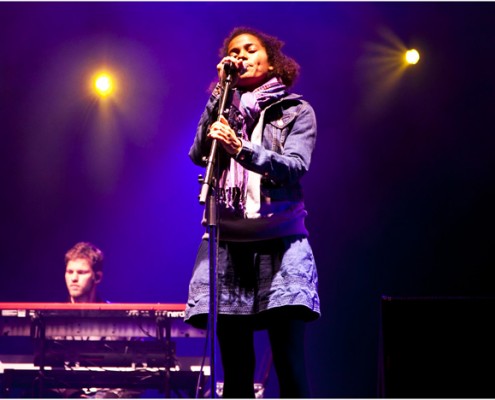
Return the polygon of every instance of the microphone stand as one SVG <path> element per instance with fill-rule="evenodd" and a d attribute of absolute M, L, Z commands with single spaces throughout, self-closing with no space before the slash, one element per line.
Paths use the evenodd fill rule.
<path fill-rule="evenodd" d="M 217 189 L 219 170 L 216 168 L 217 176 L 213 177 L 213 171 L 217 157 L 218 141 L 214 139 L 211 146 L 204 178 L 200 178 L 202 185 L 199 197 L 199 201 L 202 206 L 206 204 L 207 210 L 206 214 L 207 222 L 207 228 L 209 236 L 209 294 L 210 298 L 208 322 L 209 326 L 210 342 L 210 376 L 211 384 L 210 397 L 216 398 L 216 337 L 217 315 L 217 269 L 216 264 L 217 260 L 218 248 L 217 237 L 218 233 L 217 218 Z M 217 121 L 223 115 L 232 84 L 232 73 L 227 73 L 224 83 L 219 107 Z"/>

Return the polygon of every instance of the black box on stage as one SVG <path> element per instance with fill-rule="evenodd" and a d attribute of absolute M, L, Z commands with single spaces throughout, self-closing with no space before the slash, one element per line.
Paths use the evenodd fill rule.
<path fill-rule="evenodd" d="M 381 300 L 381 319 L 379 397 L 396 398 L 495 398 L 495 298 L 397 298 L 383 296 Z"/>

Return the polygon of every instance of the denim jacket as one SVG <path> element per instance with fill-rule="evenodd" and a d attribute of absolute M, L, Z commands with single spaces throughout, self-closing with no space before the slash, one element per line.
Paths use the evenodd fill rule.
<path fill-rule="evenodd" d="M 290 94 L 267 107 L 265 111 L 262 145 L 256 145 L 248 141 L 242 140 L 242 148 L 236 159 L 243 167 L 262 175 L 261 186 L 262 192 L 274 201 L 281 200 L 299 201 L 303 198 L 299 179 L 308 171 L 311 162 L 311 158 L 315 145 L 317 131 L 316 120 L 313 108 L 297 94 Z M 204 157 L 208 157 L 210 145 L 206 138 L 209 127 L 215 120 L 216 110 L 218 106 L 218 97 L 212 95 L 209 100 L 199 122 L 195 138 L 188 154 L 194 163 L 200 166 L 207 166 Z"/>
<path fill-rule="evenodd" d="M 300 234 L 307 235 L 303 220 L 306 213 L 304 209 L 303 195 L 300 179 L 308 171 L 316 139 L 316 120 L 313 108 L 297 94 L 289 94 L 283 98 L 269 105 L 264 111 L 262 135 L 262 144 L 258 145 L 242 139 L 242 148 L 235 158 L 237 162 L 245 168 L 261 175 L 261 185 L 260 189 L 262 200 L 272 209 L 277 209 L 277 203 L 282 210 L 290 207 L 302 222 L 293 225 L 286 234 Z M 206 138 L 209 127 L 216 119 L 219 99 L 217 94 L 212 94 L 200 119 L 194 141 L 189 151 L 189 155 L 194 164 L 205 167 L 211 144 Z M 273 226 L 273 231 L 263 225 L 264 233 L 269 236 L 285 236 L 278 227 Z M 236 236 L 228 224 L 224 229 Z"/>

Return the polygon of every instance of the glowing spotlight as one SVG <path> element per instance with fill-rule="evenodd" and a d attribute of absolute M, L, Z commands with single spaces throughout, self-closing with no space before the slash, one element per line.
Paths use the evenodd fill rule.
<path fill-rule="evenodd" d="M 408 64 L 417 64 L 420 58 L 419 52 L 415 49 L 411 49 L 405 52 L 405 59 Z"/>
<path fill-rule="evenodd" d="M 110 76 L 106 74 L 102 74 L 98 76 L 97 76 L 94 83 L 94 87 L 96 91 L 99 95 L 103 97 L 107 96 L 112 93 L 113 89 L 113 84 L 112 80 Z"/>

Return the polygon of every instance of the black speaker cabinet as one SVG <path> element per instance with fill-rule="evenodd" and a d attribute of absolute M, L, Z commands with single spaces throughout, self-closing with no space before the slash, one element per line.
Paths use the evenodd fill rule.
<path fill-rule="evenodd" d="M 495 398 L 495 298 L 396 298 L 383 296 L 381 300 L 381 335 L 379 391 L 381 397 L 394 398 Z"/>

